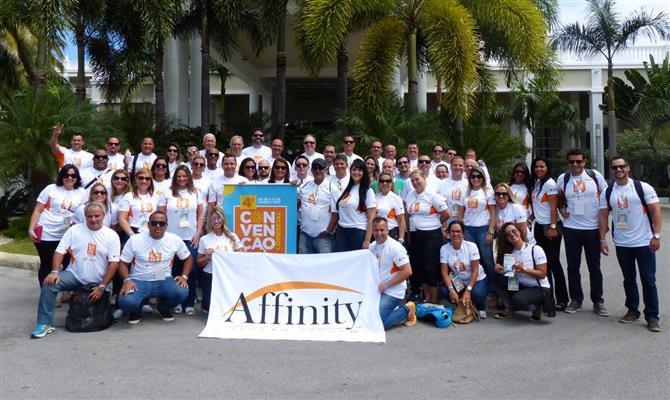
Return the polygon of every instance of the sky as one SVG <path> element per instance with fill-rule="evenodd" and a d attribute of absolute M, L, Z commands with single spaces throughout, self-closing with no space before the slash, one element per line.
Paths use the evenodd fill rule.
<path fill-rule="evenodd" d="M 641 8 L 645 8 L 646 10 L 655 12 L 664 11 L 670 15 L 670 0 L 618 0 L 615 4 L 620 16 L 624 17 Z M 585 14 L 586 0 L 559 0 L 560 14 L 559 21 L 563 24 L 571 23 L 577 21 L 582 21 Z M 64 52 L 65 56 L 71 60 L 76 60 L 76 49 L 72 44 L 71 36 L 68 40 L 69 45 Z M 641 37 L 636 43 L 641 44 L 649 43 L 646 39 Z"/>

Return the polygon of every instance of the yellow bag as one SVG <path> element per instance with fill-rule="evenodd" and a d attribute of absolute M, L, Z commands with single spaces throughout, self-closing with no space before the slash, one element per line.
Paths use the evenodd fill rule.
<path fill-rule="evenodd" d="M 479 313 L 475 305 L 471 302 L 467 308 L 461 301 L 457 305 L 452 317 L 453 322 L 459 324 L 467 324 L 475 320 L 479 320 L 480 318 Z"/>

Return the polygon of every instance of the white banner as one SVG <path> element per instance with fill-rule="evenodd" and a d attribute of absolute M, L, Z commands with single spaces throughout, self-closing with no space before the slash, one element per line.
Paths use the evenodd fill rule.
<path fill-rule="evenodd" d="M 213 276 L 211 302 L 207 324 L 199 337 L 302 340 L 385 342 L 385 334 L 379 314 L 379 272 L 377 260 L 367 249 L 349 252 L 309 255 L 292 255 L 261 253 L 215 253 L 213 257 Z"/>

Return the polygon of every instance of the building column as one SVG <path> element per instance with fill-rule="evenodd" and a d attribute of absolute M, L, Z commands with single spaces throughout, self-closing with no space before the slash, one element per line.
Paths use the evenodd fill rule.
<path fill-rule="evenodd" d="M 256 88 L 252 87 L 250 87 L 249 98 L 249 114 L 260 111 L 259 106 L 260 108 L 259 99 L 259 92 Z"/>
<path fill-rule="evenodd" d="M 269 114 L 272 114 L 272 96 L 271 94 L 266 92 L 262 92 L 262 111 Z"/>
<path fill-rule="evenodd" d="M 178 109 L 177 117 L 181 124 L 188 122 L 189 106 L 189 44 L 187 40 L 179 39 L 177 43 L 178 72 L 179 98 L 177 99 Z"/>
<path fill-rule="evenodd" d="M 174 38 L 170 38 L 165 42 L 164 49 L 164 55 L 163 59 L 164 65 L 164 87 L 165 109 L 165 114 L 168 119 L 174 118 L 178 116 L 178 100 L 180 96 L 178 77 L 179 75 L 179 59 L 177 45 L 177 40 Z"/>
<path fill-rule="evenodd" d="M 590 143 L 594 168 L 604 174 L 606 173 L 604 166 L 604 153 L 603 130 L 603 113 L 599 107 L 602 103 L 603 88 L 602 83 L 602 69 L 593 69 L 591 72 L 591 89 L 589 93 L 590 123 L 589 129 L 590 133 Z"/>
<path fill-rule="evenodd" d="M 197 37 L 190 40 L 189 46 L 190 66 L 189 95 L 189 111 L 188 126 L 193 127 L 197 127 L 201 125 L 201 88 L 202 72 L 201 67 L 202 63 L 201 52 L 201 41 L 199 37 Z"/>
<path fill-rule="evenodd" d="M 419 71 L 417 79 L 418 87 L 418 112 L 425 112 L 427 108 L 426 85 L 426 77 L 425 72 Z"/>

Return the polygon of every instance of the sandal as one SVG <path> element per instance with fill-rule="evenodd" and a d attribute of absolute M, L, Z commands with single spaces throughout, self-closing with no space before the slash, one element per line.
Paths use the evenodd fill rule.
<path fill-rule="evenodd" d="M 515 313 L 511 310 L 506 309 L 506 310 L 503 311 L 495 315 L 494 318 L 497 319 L 501 320 L 506 319 L 513 316 L 514 314 Z"/>

